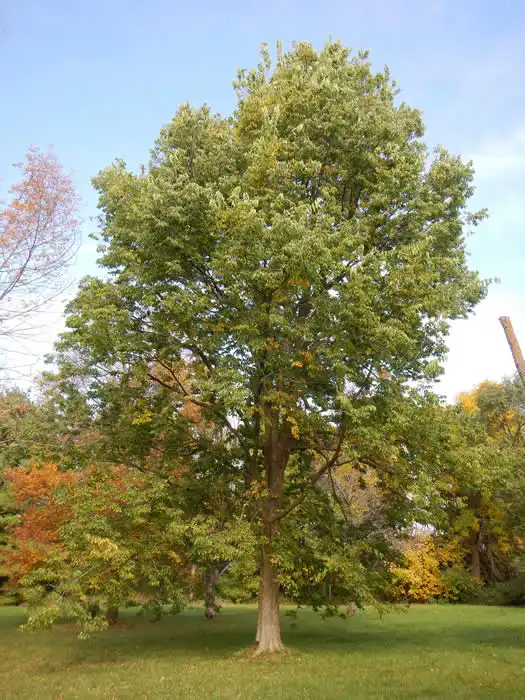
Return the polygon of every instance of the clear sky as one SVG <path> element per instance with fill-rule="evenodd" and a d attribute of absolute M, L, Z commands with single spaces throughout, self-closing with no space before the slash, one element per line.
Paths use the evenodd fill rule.
<path fill-rule="evenodd" d="M 51 146 L 72 175 L 84 200 L 84 237 L 96 226 L 88 219 L 97 212 L 89 178 L 118 156 L 134 167 L 148 159 L 148 152 L 161 126 L 168 121 L 181 102 L 208 103 L 215 111 L 230 113 L 235 100 L 231 84 L 238 67 L 249 67 L 257 62 L 259 43 L 281 40 L 286 48 L 294 40 L 309 40 L 318 48 L 329 38 L 340 39 L 349 47 L 370 49 L 372 62 L 380 69 L 386 62 L 402 91 L 402 99 L 423 110 L 429 146 L 440 144 L 473 160 L 477 169 L 475 206 L 488 207 L 491 216 L 469 241 L 471 263 L 485 276 L 501 279 L 472 320 L 455 323 L 450 341 L 450 357 L 440 391 L 451 397 L 485 378 L 495 379 L 514 370 L 497 317 L 508 313 L 525 345 L 525 236 L 522 210 L 525 206 L 525 3 L 520 0 L 360 0 L 301 0 L 192 1 L 155 0 L 0 0 L 0 180 L 5 185 L 11 177 L 9 164 L 21 158 L 29 145 Z M 74 272 L 76 278 L 95 270 L 93 243 L 86 240 Z M 49 351 L 61 324 L 58 315 L 49 314 L 47 329 L 39 335 L 38 351 Z"/>

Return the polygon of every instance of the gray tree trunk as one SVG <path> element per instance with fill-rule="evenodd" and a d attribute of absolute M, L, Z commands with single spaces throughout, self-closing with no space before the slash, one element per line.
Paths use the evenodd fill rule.
<path fill-rule="evenodd" d="M 281 637 L 279 607 L 279 585 L 277 579 L 277 573 L 271 561 L 271 540 L 264 543 L 261 559 L 260 586 L 260 594 L 258 604 L 257 647 L 258 654 L 279 652 L 284 649 Z"/>
<path fill-rule="evenodd" d="M 210 620 L 215 618 L 217 614 L 216 589 L 219 577 L 219 573 L 218 569 L 207 569 L 203 576 L 204 598 L 204 614 L 205 618 Z"/>
<path fill-rule="evenodd" d="M 290 442 L 288 434 L 280 429 L 278 412 L 268 406 L 265 410 L 265 432 L 264 455 L 266 478 L 269 494 L 262 513 L 263 527 L 263 545 L 261 551 L 257 631 L 256 635 L 257 645 L 256 654 L 274 653 L 284 649 L 281 637 L 279 609 L 279 587 L 276 568 L 272 562 L 272 549 L 274 540 L 279 528 L 278 514 L 282 499 L 284 474 L 289 456 Z"/>

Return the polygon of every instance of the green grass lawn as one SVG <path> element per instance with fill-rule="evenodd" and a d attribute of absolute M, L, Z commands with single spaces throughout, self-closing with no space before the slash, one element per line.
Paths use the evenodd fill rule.
<path fill-rule="evenodd" d="M 252 643 L 255 627 L 255 608 L 246 606 L 225 607 L 216 622 L 202 620 L 200 610 L 191 610 L 179 616 L 154 623 L 127 613 L 126 624 L 85 641 L 78 640 L 76 627 L 64 624 L 51 631 L 24 634 L 17 629 L 25 615 L 17 608 L 0 608 L 0 698 L 36 700 L 86 698 L 130 698 L 247 699 L 314 698 L 318 699 L 403 698 L 493 698 L 499 700 L 525 698 L 525 609 L 437 606 L 415 606 L 406 613 L 393 613 L 380 620 L 376 612 L 368 611 L 348 620 L 322 620 L 312 612 L 301 613 L 298 626 L 292 630 L 289 618 L 283 617 L 283 637 L 293 653 L 277 658 L 254 659 L 238 652 Z"/>

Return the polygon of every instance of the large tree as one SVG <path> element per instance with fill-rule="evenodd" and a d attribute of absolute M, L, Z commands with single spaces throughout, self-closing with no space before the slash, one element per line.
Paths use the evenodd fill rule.
<path fill-rule="evenodd" d="M 284 519 L 300 512 L 324 475 L 344 463 L 373 465 L 391 483 L 396 459 L 407 460 L 402 448 L 385 451 L 380 444 L 381 422 L 389 422 L 407 384 L 434 374 L 444 353 L 449 319 L 465 316 L 484 294 L 484 285 L 466 265 L 465 230 L 481 217 L 466 212 L 472 190 L 472 168 L 441 148 L 431 156 L 424 145 L 421 113 L 400 102 L 388 72 L 374 73 L 364 53 L 354 57 L 338 43 L 330 43 L 318 54 L 308 43 L 299 43 L 291 52 L 279 55 L 273 70 L 266 50 L 257 69 L 240 72 L 236 84 L 238 103 L 233 118 L 224 118 L 203 108 L 182 107 L 157 139 L 148 167 L 135 174 L 120 160 L 94 178 L 100 199 L 103 279 L 85 279 L 68 312 L 68 328 L 59 350 L 89 367 L 93 380 L 140 371 L 194 405 L 238 447 L 238 456 L 221 467 L 243 479 L 235 490 L 260 538 L 260 585 L 257 642 L 259 653 L 282 649 L 279 620 L 279 533 Z M 175 368 L 183 361 L 192 365 L 191 382 L 180 377 Z"/>

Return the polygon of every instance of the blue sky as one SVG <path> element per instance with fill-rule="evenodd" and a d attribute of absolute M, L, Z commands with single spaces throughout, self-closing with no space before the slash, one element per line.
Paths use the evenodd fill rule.
<path fill-rule="evenodd" d="M 486 377 L 495 378 L 512 371 L 512 363 L 497 321 L 500 314 L 510 314 L 525 344 L 525 240 L 522 209 L 525 193 L 525 2 L 507 0 L 494 3 L 484 0 L 393 0 L 301 2 L 282 0 L 179 3 L 175 0 L 4 0 L 0 4 L 0 180 L 5 186 L 11 176 L 9 164 L 20 159 L 30 144 L 46 147 L 50 143 L 73 178 L 84 201 L 85 237 L 95 226 L 88 219 L 97 212 L 89 178 L 118 156 L 134 167 L 147 160 L 149 149 L 160 129 L 182 102 L 209 103 L 214 110 L 229 113 L 235 104 L 231 82 L 238 67 L 249 67 L 257 61 L 260 42 L 309 40 L 319 47 L 331 36 L 354 48 L 368 48 L 378 69 L 387 63 L 407 102 L 423 110 L 429 145 L 441 144 L 474 160 L 477 170 L 475 206 L 488 207 L 492 216 L 469 241 L 472 265 L 488 277 L 501 278 L 473 319 L 453 325 L 450 356 L 442 389 L 449 397 Z M 56 313 L 32 350 L 48 352 L 61 324 Z M 74 272 L 76 278 L 94 270 L 94 249 L 87 239 Z"/>

